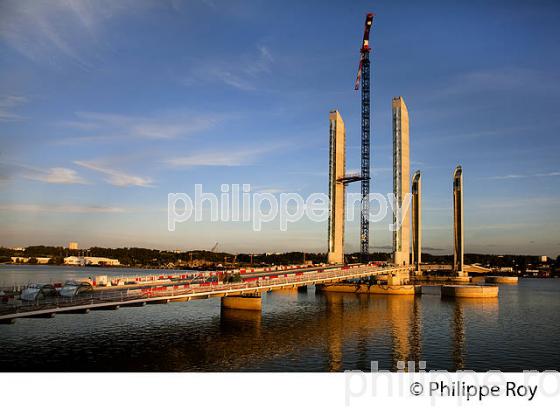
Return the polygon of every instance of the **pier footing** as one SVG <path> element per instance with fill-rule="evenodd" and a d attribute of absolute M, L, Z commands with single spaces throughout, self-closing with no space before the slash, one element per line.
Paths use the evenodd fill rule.
<path fill-rule="evenodd" d="M 442 297 L 463 298 L 497 298 L 498 296 L 499 290 L 498 286 L 465 285 L 445 285 L 441 287 L 441 293 Z"/>
<path fill-rule="evenodd" d="M 91 311 L 90 310 L 89 308 L 83 308 L 85 309 L 67 310 L 63 310 L 56 313 L 60 314 L 87 314 Z"/>
<path fill-rule="evenodd" d="M 42 314 L 38 314 L 30 316 L 27 317 L 29 318 L 40 319 L 49 318 L 53 318 L 55 317 L 55 313 L 46 313 Z"/>
<path fill-rule="evenodd" d="M 144 301 L 142 302 L 128 303 L 124 303 L 120 306 L 123 307 L 142 307 L 146 305 L 146 302 Z"/>
<path fill-rule="evenodd" d="M 421 286 L 417 285 L 381 285 L 377 284 L 371 285 L 366 284 L 336 283 L 338 284 L 326 285 L 316 285 L 317 289 L 324 292 L 356 293 L 361 294 L 375 294 L 398 295 L 412 295 L 421 294 Z"/>
<path fill-rule="evenodd" d="M 235 309 L 242 310 L 261 311 L 262 307 L 262 298 L 259 294 L 254 295 L 230 296 L 221 297 L 221 305 L 222 309 Z"/>
<path fill-rule="evenodd" d="M 485 283 L 498 284 L 517 284 L 518 282 L 518 277 L 512 276 L 486 276 L 484 279 Z"/>
<path fill-rule="evenodd" d="M 104 306 L 92 307 L 91 310 L 116 310 L 120 308 L 120 305 L 110 305 L 108 306 Z"/>

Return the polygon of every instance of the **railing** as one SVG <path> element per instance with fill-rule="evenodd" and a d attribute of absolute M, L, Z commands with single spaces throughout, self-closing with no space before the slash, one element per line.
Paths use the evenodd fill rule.
<path fill-rule="evenodd" d="M 90 306 L 94 307 L 98 305 L 109 304 L 118 304 L 118 302 L 139 302 L 159 299 L 206 295 L 210 297 L 214 294 L 230 293 L 240 291 L 258 291 L 262 289 L 309 283 L 309 282 L 318 283 L 330 280 L 341 280 L 361 277 L 376 274 L 406 272 L 411 268 L 382 268 L 371 266 L 359 266 L 346 269 L 329 270 L 320 272 L 308 272 L 287 277 L 260 279 L 249 282 L 227 283 L 205 286 L 182 288 L 177 288 L 182 285 L 175 285 L 159 286 L 113 291 L 99 291 L 85 295 L 66 298 L 62 297 L 43 299 L 31 302 L 22 302 L 19 306 L 1 307 L 0 316 L 18 313 L 33 312 L 51 309 L 78 307 L 86 309 Z"/>

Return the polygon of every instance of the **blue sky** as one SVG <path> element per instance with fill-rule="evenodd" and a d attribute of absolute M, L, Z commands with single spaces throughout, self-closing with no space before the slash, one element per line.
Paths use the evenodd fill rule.
<path fill-rule="evenodd" d="M 8 246 L 78 242 L 83 246 L 144 246 L 165 249 L 211 248 L 216 241 L 223 251 L 249 251 L 326 250 L 326 225 L 303 220 L 282 233 L 274 223 L 255 233 L 247 223 L 184 223 L 173 233 L 167 231 L 167 193 L 174 192 L 193 193 L 196 182 L 217 193 L 223 183 L 251 184 L 255 192 L 327 192 L 328 142 L 328 111 L 335 108 L 341 112 L 347 126 L 347 169 L 359 168 L 360 97 L 353 89 L 365 12 L 377 13 L 372 34 L 372 153 L 372 192 L 391 192 L 391 97 L 404 95 L 411 121 L 411 168 L 423 171 L 424 243 L 426 252 L 445 253 L 451 250 L 451 174 L 457 163 L 464 167 L 466 252 L 547 254 L 553 257 L 560 253 L 560 166 L 559 162 L 560 100 L 560 6 L 555 1 L 429 1 L 425 2 L 383 1 L 148 1 L 21 1 L 3 0 L 0 7 L 0 244 Z M 388 251 L 392 240 L 386 222 L 373 225 L 373 250 Z M 359 221 L 347 225 L 347 251 L 357 251 Z"/>

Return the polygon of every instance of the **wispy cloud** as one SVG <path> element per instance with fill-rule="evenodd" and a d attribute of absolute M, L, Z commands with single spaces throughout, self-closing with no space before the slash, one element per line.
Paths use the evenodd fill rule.
<path fill-rule="evenodd" d="M 486 179 L 502 180 L 515 179 L 526 178 L 530 178 L 551 177 L 560 176 L 560 171 L 552 171 L 554 172 L 549 172 L 530 174 L 509 174 L 505 175 L 495 176 L 486 177 Z"/>
<path fill-rule="evenodd" d="M 255 163 L 261 155 L 263 155 L 277 148 L 275 147 L 262 147 L 252 149 L 224 151 L 213 151 L 194 153 L 190 155 L 172 158 L 165 161 L 169 166 L 183 168 L 206 166 L 222 166 L 227 167 L 251 165 Z"/>
<path fill-rule="evenodd" d="M 470 206 L 471 208 L 488 209 L 496 209 L 503 210 L 509 208 L 523 208 L 535 210 L 544 207 L 557 207 L 560 203 L 560 197 L 517 197 L 513 198 L 485 198 L 479 201 L 473 201 Z"/>
<path fill-rule="evenodd" d="M 41 213 L 118 213 L 125 212 L 125 208 L 93 205 L 69 205 L 47 204 L 0 204 L 0 211 L 18 212 Z"/>
<path fill-rule="evenodd" d="M 91 67 L 92 53 L 92 47 L 98 44 L 98 37 L 103 33 L 102 29 L 108 21 L 126 13 L 130 13 L 141 8 L 160 6 L 161 2 L 154 0 L 97 0 L 93 2 L 86 0 L 44 0 L 40 1 L 24 0 L 3 0 L 0 5 L 0 39 L 17 52 L 34 62 L 55 65 L 59 59 L 69 60 L 85 69 Z M 173 4 L 172 0 L 164 4 Z"/>
<path fill-rule="evenodd" d="M 24 118 L 12 111 L 28 101 L 27 97 L 22 96 L 12 95 L 0 96 L 0 121 L 14 121 L 21 120 Z"/>
<path fill-rule="evenodd" d="M 70 169 L 66 168 L 57 167 L 46 170 L 41 170 L 28 168 L 26 172 L 23 175 L 23 177 L 31 180 L 35 180 L 55 184 L 85 184 L 88 182 L 80 176 L 78 174 L 75 170 Z"/>
<path fill-rule="evenodd" d="M 270 73 L 274 59 L 268 47 L 262 45 L 258 45 L 255 51 L 240 57 L 238 61 L 234 62 L 230 61 L 214 61 L 209 64 L 200 64 L 194 68 L 188 77 L 182 81 L 184 85 L 190 86 L 197 84 L 205 84 L 218 81 L 236 89 L 244 91 L 252 91 L 257 89 L 257 83 L 262 75 Z"/>
<path fill-rule="evenodd" d="M 75 119 L 57 122 L 57 126 L 73 129 L 88 134 L 58 141 L 64 143 L 68 143 L 90 141 L 110 141 L 123 138 L 160 139 L 171 139 L 191 136 L 197 133 L 211 128 L 227 117 L 216 114 L 175 113 L 146 116 L 130 116 L 112 113 L 86 112 L 77 112 Z"/>
<path fill-rule="evenodd" d="M 55 167 L 43 169 L 23 164 L 7 162 L 0 162 L 0 179 L 8 180 L 10 178 L 15 176 L 31 180 L 54 184 L 64 184 L 68 185 L 73 184 L 87 184 L 88 182 L 75 171 L 72 169 L 61 167 Z"/>
<path fill-rule="evenodd" d="M 460 74 L 450 79 L 447 85 L 440 88 L 434 95 L 437 98 L 444 98 L 453 97 L 459 95 L 479 93 L 482 92 L 487 93 L 492 91 L 529 90 L 532 92 L 539 91 L 546 91 L 551 92 L 550 88 L 558 89 L 558 77 L 552 78 L 547 72 L 537 70 L 515 67 L 503 67 L 494 69 L 481 69 Z"/>
<path fill-rule="evenodd" d="M 105 175 L 105 181 L 112 185 L 122 187 L 130 186 L 149 187 L 153 187 L 152 180 L 151 178 L 143 177 L 132 175 L 126 173 L 107 166 L 101 162 L 91 161 L 74 161 L 75 164 L 80 166 L 100 173 Z"/>

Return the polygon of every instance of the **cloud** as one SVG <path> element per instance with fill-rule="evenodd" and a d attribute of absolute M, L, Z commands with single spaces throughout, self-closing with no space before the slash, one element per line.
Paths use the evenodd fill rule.
<path fill-rule="evenodd" d="M 18 176 L 26 179 L 44 182 L 54 184 L 86 184 L 89 183 L 74 170 L 62 167 L 55 167 L 44 169 L 21 164 L 6 162 L 0 162 L 0 180 L 7 180 L 14 176 Z"/>
<path fill-rule="evenodd" d="M 533 93 L 537 91 L 546 91 L 550 93 L 552 88 L 557 89 L 558 78 L 543 71 L 514 67 L 503 67 L 494 69 L 482 69 L 460 74 L 451 79 L 446 86 L 440 87 L 434 95 L 436 98 L 443 97 L 454 97 L 461 95 L 480 93 L 486 94 L 490 91 L 510 91 L 529 90 Z"/>
<path fill-rule="evenodd" d="M 88 182 L 78 175 L 76 171 L 68 168 L 54 167 L 56 168 L 51 168 L 46 171 L 28 168 L 26 172 L 23 175 L 23 177 L 31 180 L 35 180 L 55 184 L 85 184 Z"/>
<path fill-rule="evenodd" d="M 28 101 L 27 97 L 12 95 L 6 95 L 1 97 L 0 98 L 0 121 L 15 121 L 23 119 L 23 117 L 19 115 L 12 112 L 12 110 L 20 106 Z"/>
<path fill-rule="evenodd" d="M 75 164 L 83 167 L 103 174 L 106 176 L 105 181 L 112 185 L 121 187 L 130 186 L 149 187 L 153 187 L 152 180 L 153 179 L 149 178 L 131 175 L 108 167 L 99 162 L 91 161 L 74 161 Z"/>
<path fill-rule="evenodd" d="M 184 85 L 191 86 L 197 84 L 205 84 L 218 81 L 223 83 L 233 88 L 244 91 L 253 91 L 258 88 L 256 84 L 262 75 L 270 73 L 274 59 L 268 47 L 262 45 L 258 45 L 255 52 L 243 56 L 236 61 L 214 61 L 210 63 L 200 64 L 193 69 L 188 78 L 182 81 Z"/>
<path fill-rule="evenodd" d="M 60 60 L 69 60 L 85 69 L 91 67 L 92 48 L 99 44 L 98 37 L 104 33 L 104 28 L 107 22 L 124 14 L 130 14 L 143 8 L 152 7 L 159 7 L 162 3 L 155 0 L 98 0 L 94 1 L 82 0 L 44 0 L 40 1 L 26 0 L 3 0 L 0 6 L 0 39 L 10 47 L 33 62 L 54 65 Z"/>
<path fill-rule="evenodd" d="M 93 205 L 71 205 L 41 204 L 0 204 L 0 211 L 20 212 L 41 213 L 118 213 L 125 212 L 125 209 L 117 207 L 112 207 Z"/>
<path fill-rule="evenodd" d="M 124 138 L 158 139 L 173 139 L 181 137 L 187 137 L 202 131 L 208 130 L 224 119 L 227 116 L 185 113 L 173 114 L 163 114 L 145 117 L 137 116 L 130 116 L 111 113 L 87 112 L 77 112 L 75 119 L 68 121 L 61 121 L 56 124 L 62 127 L 71 128 L 91 135 L 79 136 L 59 141 L 64 143 L 100 141 L 110 141 Z"/>
<path fill-rule="evenodd" d="M 497 209 L 502 210 L 510 208 L 520 208 L 535 209 L 545 207 L 557 207 L 560 203 L 560 197 L 516 197 L 512 198 L 484 198 L 482 201 L 474 202 L 470 205 L 471 208 L 486 209 Z"/>
<path fill-rule="evenodd" d="M 251 165 L 262 155 L 274 149 L 272 146 L 267 148 L 250 149 L 235 151 L 213 151 L 196 153 L 185 156 L 172 158 L 165 161 L 168 165 L 173 167 L 182 168 L 206 166 L 222 166 L 227 167 Z"/>
<path fill-rule="evenodd" d="M 531 174 L 510 174 L 506 175 L 496 176 L 487 177 L 487 179 L 502 180 L 512 179 L 529 178 L 551 177 L 560 176 L 560 172 L 558 171 L 554 171 L 552 172 L 539 173 Z"/>

